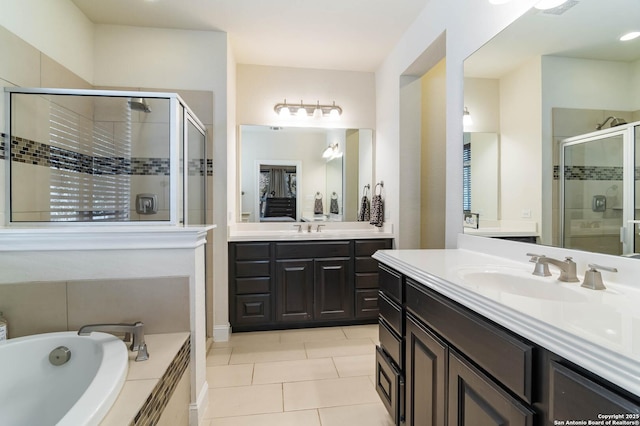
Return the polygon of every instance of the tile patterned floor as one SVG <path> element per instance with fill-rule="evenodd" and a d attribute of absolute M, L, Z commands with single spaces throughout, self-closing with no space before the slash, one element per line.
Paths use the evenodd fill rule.
<path fill-rule="evenodd" d="M 204 426 L 391 426 L 392 422 L 379 399 L 374 387 L 375 363 L 375 345 L 378 341 L 378 325 L 334 327 L 312 329 L 240 333 L 232 335 L 230 341 L 214 343 L 207 357 L 207 380 L 209 384 L 209 407 L 205 415 Z"/>

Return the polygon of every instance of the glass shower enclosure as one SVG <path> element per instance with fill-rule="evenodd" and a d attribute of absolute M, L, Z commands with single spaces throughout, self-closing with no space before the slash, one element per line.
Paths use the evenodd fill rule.
<path fill-rule="evenodd" d="M 640 252 L 640 239 L 636 223 L 640 218 L 640 121 L 566 139 L 560 143 L 560 230 L 562 247 L 616 255 L 632 255 Z"/>
<path fill-rule="evenodd" d="M 207 167 L 205 126 L 176 93 L 125 91 L 25 88 L 5 88 L 8 132 L 5 136 L 5 156 L 7 160 L 7 184 L 5 190 L 8 226 L 79 224 L 149 224 L 182 226 L 206 224 L 206 197 Z"/>

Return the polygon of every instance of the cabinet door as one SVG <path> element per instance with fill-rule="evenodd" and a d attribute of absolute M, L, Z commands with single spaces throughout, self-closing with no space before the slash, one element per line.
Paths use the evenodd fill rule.
<path fill-rule="evenodd" d="M 312 259 L 305 260 L 280 260 L 276 262 L 276 320 L 283 322 L 287 322 L 306 321 L 312 319 L 313 309 L 313 299 L 314 263 Z"/>
<path fill-rule="evenodd" d="M 406 424 L 413 426 L 438 426 L 446 424 L 446 394 L 447 346 L 438 338 L 419 324 L 411 315 L 407 315 L 406 328 L 406 349 L 405 353 L 406 363 L 406 389 L 407 393 Z"/>
<path fill-rule="evenodd" d="M 400 372 L 397 367 L 379 346 L 376 346 L 376 390 L 382 402 L 394 421 L 394 425 L 400 425 L 404 420 L 403 413 L 404 397 L 405 393 L 404 386 L 404 381 Z"/>
<path fill-rule="evenodd" d="M 493 425 L 528 426 L 533 425 L 533 411 L 501 389 L 490 379 L 453 351 L 450 349 L 449 360 L 449 407 L 448 411 L 449 419 L 448 424 L 459 426 L 489 426 Z"/>
<path fill-rule="evenodd" d="M 602 415 L 620 415 L 617 420 L 639 421 L 640 417 L 640 403 L 629 400 L 615 393 L 592 380 L 556 362 L 551 362 L 550 371 L 550 399 L 549 420 L 552 425 L 555 420 L 565 420 L 574 419 L 587 421 L 591 420 L 595 421 L 602 420 Z"/>
<path fill-rule="evenodd" d="M 314 319 L 319 320 L 326 320 L 352 318 L 354 314 L 354 291 L 353 282 L 350 278 L 349 258 L 340 258 L 336 259 L 315 259 L 315 300 Z"/>

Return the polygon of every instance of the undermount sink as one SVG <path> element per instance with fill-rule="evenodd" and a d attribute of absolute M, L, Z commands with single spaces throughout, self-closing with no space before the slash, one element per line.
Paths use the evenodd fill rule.
<path fill-rule="evenodd" d="M 513 267 L 499 266 L 483 266 L 481 267 L 462 267 L 457 270 L 458 276 L 461 280 L 461 284 L 471 287 L 480 292 L 487 291 L 503 293 L 529 298 L 563 302 L 585 302 L 589 299 L 578 290 L 580 283 L 562 283 L 557 280 L 557 273 L 552 277 L 540 277 L 532 275 L 530 271 Z M 575 289 L 569 286 L 576 286 Z"/>

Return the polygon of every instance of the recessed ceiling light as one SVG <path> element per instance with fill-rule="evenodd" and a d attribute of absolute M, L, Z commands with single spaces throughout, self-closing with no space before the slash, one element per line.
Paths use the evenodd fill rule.
<path fill-rule="evenodd" d="M 541 0 L 535 5 L 533 6 L 537 9 L 543 10 L 552 9 L 561 5 L 565 3 L 568 0 Z"/>
<path fill-rule="evenodd" d="M 638 31 L 633 31 L 635 32 L 630 32 L 622 36 L 619 40 L 622 41 L 627 41 L 632 40 L 636 38 L 640 37 L 640 32 Z"/>

